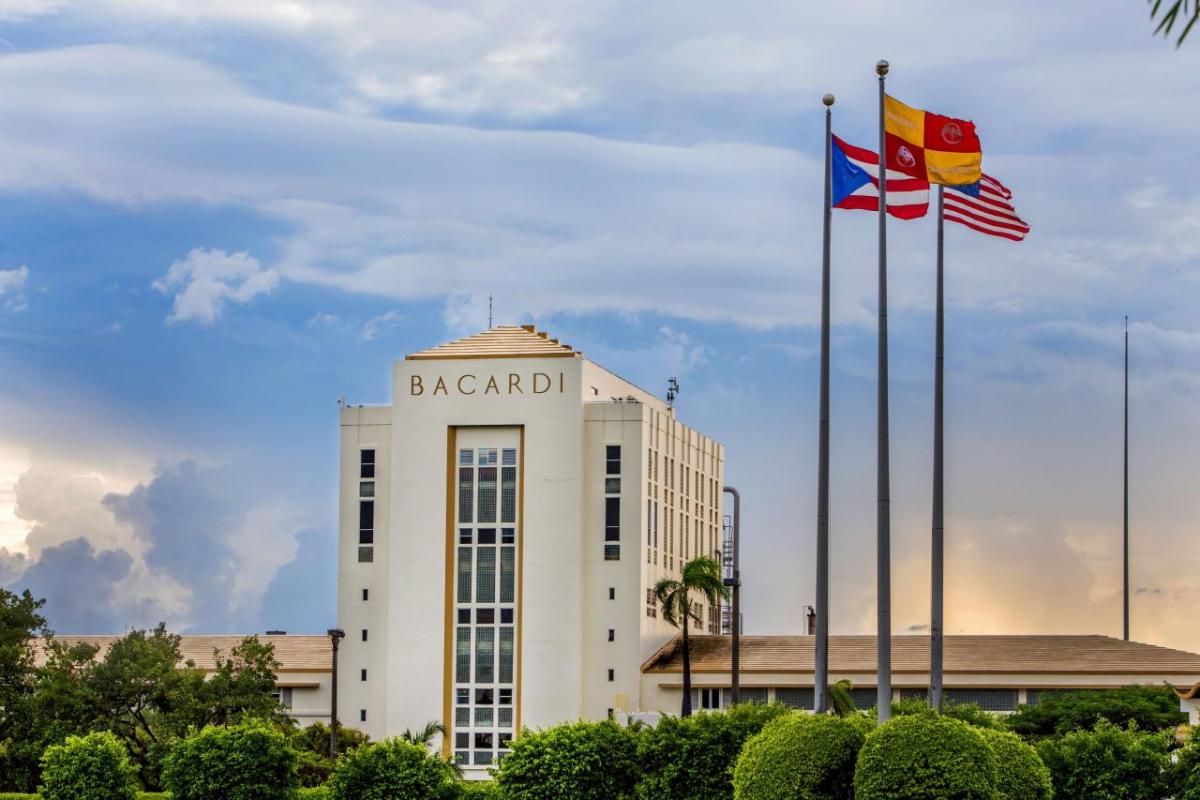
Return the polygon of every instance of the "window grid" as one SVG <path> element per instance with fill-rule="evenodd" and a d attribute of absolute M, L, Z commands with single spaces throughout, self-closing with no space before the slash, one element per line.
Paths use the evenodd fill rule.
<path fill-rule="evenodd" d="M 517 633 L 515 629 L 516 563 L 517 530 L 515 526 L 497 527 L 518 520 L 518 453 L 516 448 L 462 448 L 458 460 L 458 545 L 456 549 L 456 647 L 453 725 L 451 735 L 455 762 L 461 766 L 491 766 L 506 754 L 514 732 L 515 650 Z"/>
<path fill-rule="evenodd" d="M 360 454 L 359 511 L 359 529 L 357 559 L 359 563 L 373 563 L 375 528 L 375 483 L 376 453 L 374 449 L 361 449 Z"/>

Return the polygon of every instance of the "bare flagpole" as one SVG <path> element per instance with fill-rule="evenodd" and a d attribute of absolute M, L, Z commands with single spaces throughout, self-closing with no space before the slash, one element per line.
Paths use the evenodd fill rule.
<path fill-rule="evenodd" d="M 1130 549 L 1129 524 L 1129 352 L 1128 315 L 1125 319 L 1124 348 L 1124 430 L 1123 463 L 1123 626 L 1123 637 L 1126 642 L 1130 640 Z"/>
<path fill-rule="evenodd" d="M 890 472 L 888 388 L 887 295 L 887 271 L 886 224 L 887 217 L 885 107 L 885 82 L 889 66 L 887 61 L 881 60 L 876 64 L 879 86 L 879 130 L 878 289 L 878 318 L 877 473 L 877 719 L 881 725 L 889 720 L 891 715 L 891 602 L 890 557 Z"/>
<path fill-rule="evenodd" d="M 815 711 L 823 714 L 828 708 L 829 561 L 829 521 L 830 375 L 830 354 L 831 234 L 832 154 L 831 110 L 836 98 L 831 93 L 822 97 L 825 107 L 825 161 L 820 359 L 818 496 L 817 511 L 817 563 L 815 607 L 816 621 L 814 652 L 814 675 Z"/>
<path fill-rule="evenodd" d="M 931 586 L 930 661 L 930 706 L 940 713 L 943 707 L 943 662 L 944 622 L 943 613 L 944 577 L 943 547 L 944 541 L 943 442 L 944 342 L 944 187 L 938 184 L 937 212 L 936 301 L 933 458 Z"/>

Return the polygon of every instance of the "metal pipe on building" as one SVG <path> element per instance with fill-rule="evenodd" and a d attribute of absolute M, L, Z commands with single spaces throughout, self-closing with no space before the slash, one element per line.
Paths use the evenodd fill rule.
<path fill-rule="evenodd" d="M 724 579 L 725 585 L 730 587 L 732 595 L 731 624 L 732 643 L 731 650 L 731 692 L 730 705 L 736 705 L 740 700 L 740 630 L 741 626 L 740 605 L 740 494 L 737 489 L 731 486 L 725 486 L 723 491 L 733 497 L 733 544 L 732 577 Z"/>

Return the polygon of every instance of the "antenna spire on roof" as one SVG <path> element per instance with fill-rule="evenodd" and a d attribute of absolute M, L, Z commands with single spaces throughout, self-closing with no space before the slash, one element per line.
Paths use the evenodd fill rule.
<path fill-rule="evenodd" d="M 488 326 L 488 330 L 492 330 L 494 326 L 493 305 L 493 295 L 489 293 L 489 309 Z"/>

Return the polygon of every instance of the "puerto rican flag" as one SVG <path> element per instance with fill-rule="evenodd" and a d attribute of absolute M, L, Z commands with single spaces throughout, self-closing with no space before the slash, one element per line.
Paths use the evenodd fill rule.
<path fill-rule="evenodd" d="M 976 184 L 959 187 L 947 186 L 950 191 L 945 192 L 943 218 L 947 221 L 953 221 L 979 232 L 1021 242 L 1030 231 L 1030 226 L 1019 217 L 1011 201 L 1013 193 L 996 179 L 983 173 L 980 182 Z"/>
<path fill-rule="evenodd" d="M 874 152 L 848 144 L 836 136 L 832 136 L 832 205 L 837 208 L 879 211 L 878 177 L 879 169 L 879 156 Z M 929 184 L 926 180 L 912 177 L 896 170 L 887 169 L 886 178 L 888 214 L 901 219 L 916 219 L 926 215 L 929 207 Z"/>

